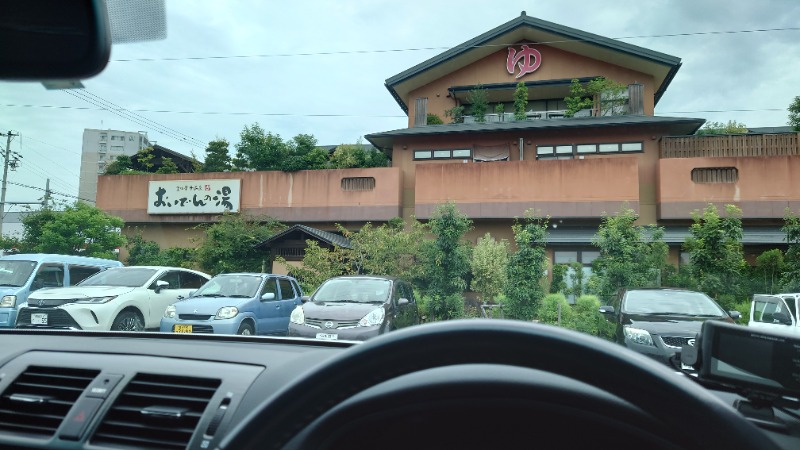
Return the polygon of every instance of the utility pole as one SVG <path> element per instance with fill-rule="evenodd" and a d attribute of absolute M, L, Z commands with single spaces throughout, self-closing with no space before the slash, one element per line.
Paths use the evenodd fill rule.
<path fill-rule="evenodd" d="M 46 186 L 45 193 L 43 200 L 43 209 L 47 209 L 49 207 L 50 197 L 51 199 L 50 182 L 50 178 L 47 178 L 46 182 Z"/>
<path fill-rule="evenodd" d="M 0 237 L 2 237 L 3 228 L 3 224 L 5 216 L 6 197 L 7 185 L 7 179 L 11 153 L 10 148 L 12 137 L 18 136 L 18 134 L 14 134 L 9 130 L 5 136 L 7 136 L 7 143 L 4 155 L 4 165 L 2 181 L 2 187 L 0 190 Z"/>

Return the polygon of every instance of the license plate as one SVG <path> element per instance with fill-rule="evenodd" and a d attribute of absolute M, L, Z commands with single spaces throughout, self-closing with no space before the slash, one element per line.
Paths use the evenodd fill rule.
<path fill-rule="evenodd" d="M 316 336 L 317 339 L 326 340 L 336 340 L 338 339 L 338 335 L 336 334 L 322 333 L 317 333 Z"/>
<path fill-rule="evenodd" d="M 175 324 L 173 330 L 177 333 L 192 333 L 192 325 L 181 325 Z"/>
<path fill-rule="evenodd" d="M 31 324 L 34 325 L 47 325 L 48 323 L 48 314 L 42 313 L 35 313 L 31 315 Z"/>

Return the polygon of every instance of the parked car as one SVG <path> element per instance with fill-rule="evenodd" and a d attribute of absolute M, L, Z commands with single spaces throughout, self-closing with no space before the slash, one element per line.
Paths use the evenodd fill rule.
<path fill-rule="evenodd" d="M 683 346 L 693 346 L 704 321 L 709 320 L 720 320 L 732 323 L 742 315 L 736 311 L 726 311 L 710 297 L 703 293 L 680 289 L 662 288 L 627 289 L 620 296 L 616 305 L 601 306 L 600 310 L 607 318 L 617 324 L 615 338 L 616 342 L 638 352 L 670 365 L 677 364 L 674 357 Z"/>
<path fill-rule="evenodd" d="M 774 295 L 758 294 L 754 295 L 751 303 L 750 312 L 750 317 L 748 325 L 755 328 L 766 328 L 773 329 L 778 332 L 796 334 L 800 335 L 800 316 L 798 312 L 798 306 L 800 306 L 800 294 L 794 293 L 783 293 Z"/>
<path fill-rule="evenodd" d="M 158 329 L 161 317 L 167 306 L 188 295 L 210 279 L 209 275 L 195 270 L 173 267 L 147 266 L 113 268 L 95 274 L 73 287 L 46 289 L 35 292 L 29 297 L 28 306 L 20 310 L 16 327 L 49 327 L 88 330 L 140 331 L 147 329 Z"/>
<path fill-rule="evenodd" d="M 411 286 L 408 282 L 391 277 L 373 276 L 342 276 L 326 280 L 303 305 L 298 307 L 292 312 L 289 327 L 289 336 L 308 337 L 327 340 L 364 340 L 391 331 L 420 323 L 418 309 Z"/>
<path fill-rule="evenodd" d="M 79 256 L 52 254 L 16 254 L 0 257 L 0 328 L 9 328 L 15 326 L 18 310 L 27 305 L 27 300 L 30 293 L 39 289 L 68 286 L 74 285 L 91 275 L 111 267 L 121 267 L 122 262 L 99 258 Z"/>
<path fill-rule="evenodd" d="M 160 328 L 161 332 L 231 334 L 250 335 L 254 334 L 267 335 L 286 335 L 290 316 L 295 307 L 301 304 L 303 293 L 296 280 L 288 276 L 253 273 L 233 273 L 217 275 L 205 284 L 188 298 L 167 307 L 161 320 Z"/>

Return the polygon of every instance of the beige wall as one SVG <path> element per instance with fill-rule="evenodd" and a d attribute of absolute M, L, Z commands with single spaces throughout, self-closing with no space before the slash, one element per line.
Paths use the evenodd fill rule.
<path fill-rule="evenodd" d="M 689 219 L 692 211 L 702 209 L 709 203 L 716 203 L 721 210 L 724 204 L 734 204 L 742 208 L 744 218 L 782 218 L 787 207 L 796 211 L 800 206 L 800 184 L 796 180 L 796 174 L 800 172 L 800 156 L 773 156 L 767 157 L 691 158 L 677 158 L 663 159 L 659 161 L 659 193 L 660 211 L 659 215 L 661 219 Z M 694 168 L 721 168 L 734 166 L 738 171 L 738 183 L 692 183 L 691 173 Z"/>
<path fill-rule="evenodd" d="M 448 97 L 448 88 L 455 86 L 466 86 L 478 84 L 505 83 L 516 83 L 520 81 L 534 81 L 602 76 L 626 85 L 636 82 L 644 85 L 644 114 L 653 116 L 654 106 L 655 81 L 652 76 L 547 46 L 535 45 L 542 55 L 542 64 L 538 70 L 519 79 L 508 73 L 506 67 L 507 47 L 502 47 L 496 52 L 482 59 L 455 71 L 437 80 L 410 92 L 408 98 L 403 99 L 409 107 L 409 127 L 412 127 L 415 119 L 414 106 L 416 98 L 428 98 L 428 113 L 434 113 L 446 121 L 444 111 L 457 105 L 455 99 Z M 529 88 L 529 99 L 537 98 L 535 88 Z"/>

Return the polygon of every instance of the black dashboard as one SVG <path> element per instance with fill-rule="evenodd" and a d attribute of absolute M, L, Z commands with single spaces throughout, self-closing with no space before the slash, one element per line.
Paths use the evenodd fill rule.
<path fill-rule="evenodd" d="M 622 448 L 687 448 L 668 441 L 651 441 L 673 432 L 671 425 L 655 424 L 647 407 L 592 385 L 591 377 L 550 372 L 537 364 L 510 364 L 502 356 L 484 361 L 459 360 L 463 341 L 479 354 L 482 350 L 468 337 L 476 334 L 475 343 L 488 341 L 479 334 L 506 321 L 466 321 L 469 327 L 462 336 L 433 336 L 424 350 L 413 340 L 418 334 L 465 329 L 463 323 L 418 327 L 362 343 L 259 337 L 58 331 L 54 330 L 2 330 L 0 338 L 0 449 L 157 449 L 320 448 L 370 448 L 378 440 L 383 448 L 504 447 L 531 438 L 551 448 L 568 448 L 581 443 Z M 311 421 L 321 422 L 317 429 L 329 434 L 340 433 L 334 442 L 298 443 L 289 439 L 243 445 L 241 440 L 230 442 L 231 435 L 242 432 L 241 425 L 250 422 L 248 430 L 271 427 L 269 418 L 281 423 L 286 436 L 302 436 Z M 749 420 L 760 437 L 782 449 L 800 448 L 800 418 L 792 410 L 776 410 L 773 421 Z M 713 397 L 731 405 L 744 400 L 735 393 L 714 390 Z M 562 367 L 573 358 L 544 352 L 543 357 Z M 533 413 L 540 429 L 549 428 L 558 439 L 550 441 L 546 433 L 530 432 Z M 534 326 L 533 330 L 573 339 L 578 334 Z M 441 427 L 452 427 L 458 433 L 429 438 Z M 679 398 L 661 410 L 682 412 Z M 296 409 L 320 396 L 328 403 Z M 573 428 L 583 430 L 565 441 L 563 433 Z M 629 350 L 609 345 L 609 349 L 627 356 Z M 474 420 L 482 425 L 475 429 L 463 424 Z M 386 345 L 387 355 L 372 352 Z M 294 389 L 288 402 L 285 395 L 288 386 Z M 590 410 L 603 412 L 592 416 L 583 414 Z M 368 358 L 353 365 L 359 354 Z M 710 442 L 717 432 L 709 428 Z M 307 411 L 320 411 L 313 418 Z M 362 376 L 374 372 L 374 379 Z M 745 444 L 733 448 L 754 448 Z"/>

